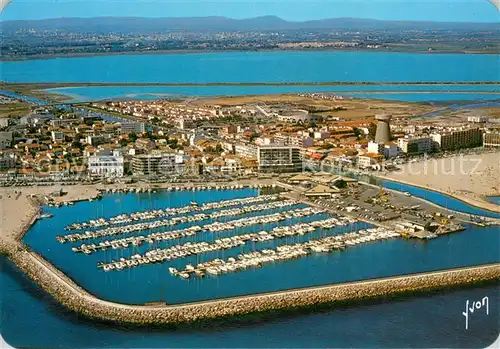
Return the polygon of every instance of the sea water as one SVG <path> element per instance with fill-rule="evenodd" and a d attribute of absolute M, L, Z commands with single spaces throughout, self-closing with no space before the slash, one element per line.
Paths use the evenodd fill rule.
<path fill-rule="evenodd" d="M 334 309 L 318 313 L 299 315 L 287 315 L 262 322 L 232 323 L 202 328 L 163 329 L 137 328 L 104 324 L 78 316 L 67 310 L 30 280 L 3 256 L 0 256 L 0 289 L 2 300 L 0 329 L 3 337 L 12 347 L 37 348 L 228 348 L 237 347 L 260 348 L 296 348 L 307 347 L 330 348 L 400 348 L 404 347 L 425 348 L 483 348 L 488 346 L 497 338 L 500 325 L 499 309 L 500 289 L 498 284 L 454 291 L 428 296 L 419 296 L 387 302 L 354 306 L 343 309 Z M 470 319 L 469 329 L 465 331 L 465 321 L 462 314 L 466 300 L 479 299 L 487 296 L 491 301 L 489 315 L 479 314 Z"/>

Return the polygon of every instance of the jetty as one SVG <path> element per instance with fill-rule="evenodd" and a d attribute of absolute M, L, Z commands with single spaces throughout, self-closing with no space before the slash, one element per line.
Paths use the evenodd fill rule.
<path fill-rule="evenodd" d="M 102 300 L 87 292 L 47 261 L 34 252 L 23 249 L 11 249 L 8 253 L 9 258 L 29 277 L 66 307 L 78 313 L 92 318 L 119 323 L 143 325 L 177 324 L 256 313 L 257 312 L 284 311 L 301 307 L 314 307 L 324 304 L 344 304 L 348 302 L 392 296 L 399 294 L 423 292 L 481 282 L 500 279 L 500 263 L 464 268 L 353 282 L 335 285 L 283 291 L 178 305 L 127 305 Z"/>

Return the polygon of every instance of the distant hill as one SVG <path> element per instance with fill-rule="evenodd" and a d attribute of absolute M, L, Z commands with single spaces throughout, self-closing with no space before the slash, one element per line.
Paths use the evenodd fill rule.
<path fill-rule="evenodd" d="M 247 19 L 233 19 L 225 17 L 160 18 L 120 17 L 72 18 L 60 18 L 37 20 L 0 21 L 1 30 L 6 34 L 22 29 L 51 30 L 57 29 L 78 32 L 104 33 L 109 32 L 134 33 L 147 33 L 171 31 L 245 31 L 256 30 L 261 31 L 284 30 L 312 30 L 337 29 L 341 30 L 384 29 L 392 30 L 405 29 L 429 29 L 472 30 L 500 30 L 500 23 L 435 22 L 413 21 L 389 21 L 353 18 L 338 18 L 304 21 L 288 21 L 275 16 L 265 16 Z"/>

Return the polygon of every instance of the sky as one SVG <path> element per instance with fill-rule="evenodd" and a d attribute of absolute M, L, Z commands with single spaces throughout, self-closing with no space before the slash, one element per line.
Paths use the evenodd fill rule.
<path fill-rule="evenodd" d="M 498 22 L 500 18 L 500 12 L 487 0 L 270 0 L 125 0 L 13 0 L 0 15 L 0 20 L 36 19 L 66 17 L 130 16 L 141 17 L 183 17 L 224 16 L 234 18 L 247 18 L 268 15 L 275 15 L 287 20 L 299 21 L 328 18 L 345 17 L 370 18 L 384 20 L 413 20 L 463 22 Z"/>

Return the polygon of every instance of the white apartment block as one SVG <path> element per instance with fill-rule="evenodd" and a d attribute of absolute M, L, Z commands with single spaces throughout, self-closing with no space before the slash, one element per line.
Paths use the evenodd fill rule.
<path fill-rule="evenodd" d="M 96 155 L 88 157 L 88 172 L 90 176 L 110 178 L 116 178 L 123 177 L 124 173 L 124 158 L 120 152 L 116 151 L 111 155 Z"/>

